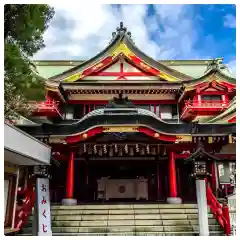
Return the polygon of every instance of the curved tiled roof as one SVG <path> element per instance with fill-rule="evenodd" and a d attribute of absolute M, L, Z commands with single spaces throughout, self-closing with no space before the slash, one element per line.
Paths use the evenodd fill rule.
<path fill-rule="evenodd" d="M 210 75 L 215 74 L 229 82 L 235 83 L 236 79 L 230 72 L 226 66 L 222 64 L 222 58 L 215 59 L 201 60 L 189 60 L 157 61 L 150 57 L 137 47 L 133 41 L 131 35 L 123 25 L 124 24 L 120 23 L 120 28 L 117 28 L 117 32 L 114 34 L 112 39 L 108 46 L 95 56 L 85 61 L 38 61 L 36 62 L 38 73 L 49 80 L 49 81 L 57 84 L 66 78 L 72 75 L 82 72 L 87 68 L 91 67 L 104 59 L 109 56 L 121 43 L 125 45 L 129 51 L 131 51 L 134 55 L 138 57 L 145 63 L 161 72 L 165 73 L 174 77 L 176 80 L 175 82 L 193 83 L 202 81 Z"/>

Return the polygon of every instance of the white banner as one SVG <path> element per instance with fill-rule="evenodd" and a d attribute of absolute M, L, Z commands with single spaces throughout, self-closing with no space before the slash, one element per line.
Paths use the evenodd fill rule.
<path fill-rule="evenodd" d="M 51 223 L 51 214 L 49 192 L 49 179 L 45 178 L 37 178 L 37 187 L 36 185 L 37 193 L 38 213 L 38 236 L 52 236 Z"/>

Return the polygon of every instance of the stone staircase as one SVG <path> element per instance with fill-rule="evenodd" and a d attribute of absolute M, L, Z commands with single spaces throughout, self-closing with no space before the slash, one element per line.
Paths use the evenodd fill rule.
<path fill-rule="evenodd" d="M 199 236 L 198 217 L 197 204 L 183 204 L 179 205 L 165 204 L 111 204 L 100 204 L 98 205 L 87 205 L 65 206 L 52 206 L 52 227 L 53 235 L 57 236 L 98 235 L 96 236 L 107 235 L 133 235 L 142 236 L 146 235 L 171 236 Z M 221 236 L 219 235 L 224 235 L 222 230 L 211 213 L 209 215 L 209 225 L 210 235 Z M 32 217 L 30 217 L 29 222 L 25 227 L 21 235 L 31 235 L 32 227 Z"/>

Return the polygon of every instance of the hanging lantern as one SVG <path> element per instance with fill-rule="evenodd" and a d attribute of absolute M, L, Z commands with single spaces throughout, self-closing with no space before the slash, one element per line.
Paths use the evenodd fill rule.
<path fill-rule="evenodd" d="M 133 147 L 130 147 L 129 150 L 129 154 L 130 156 L 134 156 L 134 151 Z"/>
<path fill-rule="evenodd" d="M 124 148 L 126 154 L 128 154 L 128 145 L 126 144 Z"/>
<path fill-rule="evenodd" d="M 136 152 L 139 153 L 139 146 L 140 145 L 136 144 Z"/>
<path fill-rule="evenodd" d="M 140 155 L 145 155 L 145 150 L 143 146 L 140 150 Z"/>
<path fill-rule="evenodd" d="M 109 152 L 109 156 L 112 157 L 113 155 L 113 149 L 114 148 L 110 147 Z"/>
<path fill-rule="evenodd" d="M 149 145 L 147 145 L 146 150 L 147 154 L 151 153 L 150 152 L 150 148 Z"/>
<path fill-rule="evenodd" d="M 102 156 L 103 152 L 103 150 L 101 146 L 100 147 L 98 152 L 99 156 Z"/>
<path fill-rule="evenodd" d="M 119 156 L 123 156 L 123 148 L 121 146 L 119 149 Z"/>
<path fill-rule="evenodd" d="M 164 146 L 163 155 L 165 156 L 167 153 L 166 148 Z"/>
<path fill-rule="evenodd" d="M 118 147 L 115 143 L 114 148 L 115 153 L 118 153 Z"/>
<path fill-rule="evenodd" d="M 152 155 L 156 155 L 156 148 L 154 147 L 151 148 L 151 153 Z"/>
<path fill-rule="evenodd" d="M 88 155 L 91 155 L 92 153 L 92 147 L 90 145 L 87 150 Z"/>
<path fill-rule="evenodd" d="M 98 146 L 94 145 L 93 149 L 95 156 L 97 153 L 97 147 Z"/>
<path fill-rule="evenodd" d="M 107 146 L 105 145 L 104 144 L 103 149 L 104 154 L 107 154 Z"/>
<path fill-rule="evenodd" d="M 85 143 L 83 146 L 83 152 L 86 153 L 87 151 L 87 147 Z"/>

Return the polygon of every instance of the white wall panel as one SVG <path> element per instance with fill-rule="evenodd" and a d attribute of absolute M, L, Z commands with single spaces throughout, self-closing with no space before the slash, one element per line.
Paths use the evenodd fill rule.
<path fill-rule="evenodd" d="M 120 72 L 120 63 L 118 60 L 117 62 L 103 71 L 104 72 Z"/>
<path fill-rule="evenodd" d="M 13 126 L 9 125 L 5 123 L 4 126 L 4 148 L 9 151 L 31 158 L 31 159 L 35 159 L 45 164 L 50 164 L 51 148 L 36 139 L 17 128 Z"/>
<path fill-rule="evenodd" d="M 138 69 L 126 62 L 124 62 L 123 67 L 124 72 L 140 72 Z"/>

